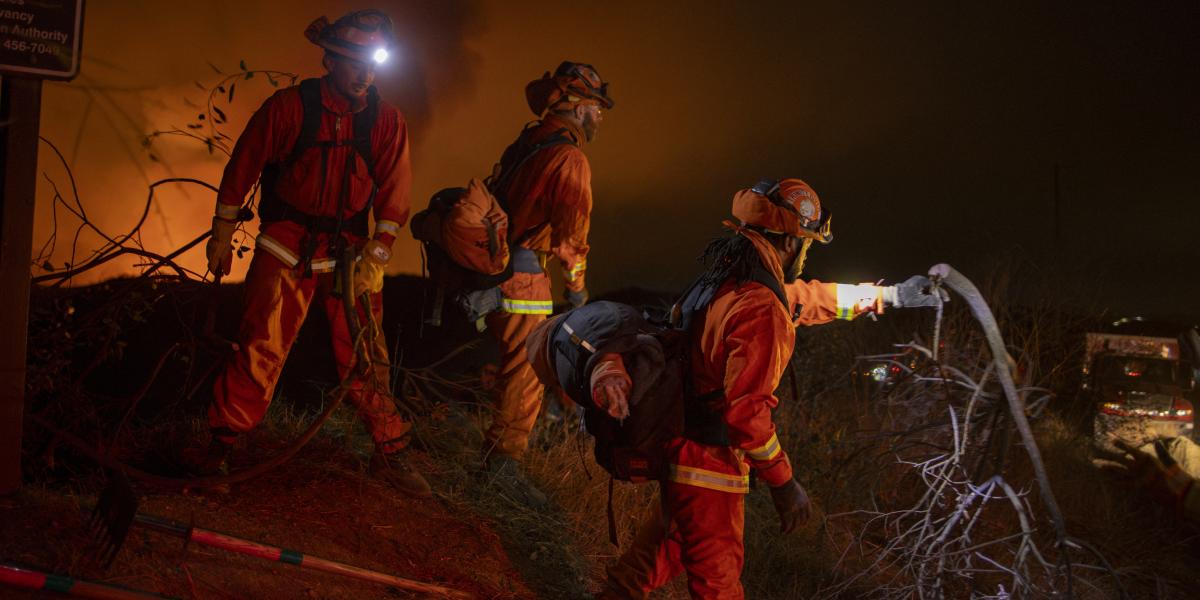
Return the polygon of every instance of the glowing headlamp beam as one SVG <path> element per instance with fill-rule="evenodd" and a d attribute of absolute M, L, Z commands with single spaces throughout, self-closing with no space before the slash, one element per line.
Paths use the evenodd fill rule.
<path fill-rule="evenodd" d="M 379 64 L 386 62 L 389 57 L 389 52 L 383 48 L 379 48 L 374 52 L 373 57 L 374 61 Z"/>

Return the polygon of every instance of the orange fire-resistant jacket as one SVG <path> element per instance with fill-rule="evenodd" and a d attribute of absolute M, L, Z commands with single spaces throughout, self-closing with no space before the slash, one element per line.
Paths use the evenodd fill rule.
<path fill-rule="evenodd" d="M 509 240 L 521 240 L 519 246 L 533 251 L 542 256 L 553 254 L 561 264 L 567 289 L 578 291 L 584 288 L 592 198 L 590 165 L 582 150 L 585 139 L 584 133 L 577 126 L 553 115 L 549 115 L 529 133 L 532 143 L 539 143 L 563 129 L 575 142 L 551 146 L 538 152 L 515 174 L 507 192 L 509 219 Z M 515 272 L 513 277 L 501 285 L 503 300 L 502 309 L 507 312 L 521 314 L 551 314 L 552 306 L 549 277 L 544 273 Z"/>
<path fill-rule="evenodd" d="M 851 320 L 863 313 L 856 311 L 857 298 L 847 294 L 846 290 L 852 290 L 855 286 L 833 283 L 824 283 L 817 280 L 798 280 L 792 283 L 783 285 L 795 326 L 810 326 L 824 324 L 836 319 Z"/>
<path fill-rule="evenodd" d="M 779 403 L 774 393 L 793 352 L 796 326 L 821 324 L 837 318 L 854 318 L 853 306 L 839 307 L 838 284 L 799 281 L 784 287 L 790 306 L 786 309 L 768 288 L 756 282 L 737 283 L 730 280 L 720 288 L 699 322 L 694 325 L 692 362 L 695 392 L 700 395 L 723 389 L 724 396 L 714 408 L 723 415 L 731 447 L 708 446 L 685 438 L 678 438 L 671 443 L 672 464 L 668 477 L 673 482 L 733 493 L 748 493 L 751 467 L 770 486 L 782 485 L 792 478 L 792 468 L 776 434 L 771 412 Z M 753 231 L 742 229 L 738 233 L 750 239 L 767 269 L 782 282 L 783 272 L 777 253 L 762 236 Z"/>
<path fill-rule="evenodd" d="M 254 114 L 236 144 L 225 170 L 218 194 L 217 216 L 233 218 L 267 163 L 285 162 L 299 136 L 303 119 L 303 107 L 298 85 L 273 94 Z M 372 182 L 367 166 L 350 144 L 329 147 L 322 172 L 322 148 L 318 146 L 306 150 L 293 166 L 281 174 L 277 187 L 278 195 L 301 212 L 317 216 L 335 216 L 342 188 L 348 153 L 354 153 L 354 163 L 349 178 L 349 191 L 343 217 L 348 218 L 362 210 L 370 198 Z M 370 137 L 374 169 L 374 184 L 378 186 L 373 208 L 376 225 L 375 236 L 389 246 L 408 217 L 411 174 L 407 125 L 400 109 L 380 100 L 378 115 Z M 326 78 L 321 80 L 322 103 L 325 108 L 316 140 L 348 142 L 353 137 L 352 114 L 365 107 L 365 100 L 355 106 L 333 90 Z M 301 225 L 284 220 L 265 226 L 256 240 L 256 247 L 275 256 L 289 266 L 295 266 L 299 261 L 301 242 L 307 233 Z M 322 234 L 311 264 L 315 272 L 332 270 L 336 261 L 327 254 L 326 234 Z"/>

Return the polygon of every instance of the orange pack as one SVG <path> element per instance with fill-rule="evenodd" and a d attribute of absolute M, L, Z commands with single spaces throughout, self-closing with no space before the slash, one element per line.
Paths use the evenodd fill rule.
<path fill-rule="evenodd" d="M 411 225 L 413 234 L 416 239 L 436 245 L 457 265 L 470 271 L 488 276 L 501 274 L 508 268 L 510 254 L 507 240 L 508 216 L 481 181 L 473 177 L 466 188 L 449 188 L 441 191 L 432 198 L 429 208 L 413 216 Z"/>

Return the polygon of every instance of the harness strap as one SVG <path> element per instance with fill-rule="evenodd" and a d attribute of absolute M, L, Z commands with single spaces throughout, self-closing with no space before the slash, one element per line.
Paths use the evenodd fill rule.
<path fill-rule="evenodd" d="M 370 137 L 378 116 L 380 97 L 374 85 L 368 89 L 365 108 L 353 115 L 352 136 L 350 142 L 338 143 L 328 140 L 317 140 L 324 111 L 319 77 L 304 80 L 298 85 L 303 109 L 303 116 L 300 132 L 288 156 L 282 164 L 285 170 L 295 164 L 306 150 L 317 145 L 351 145 L 362 157 L 368 168 L 370 175 L 374 178 L 374 163 Z"/>
<path fill-rule="evenodd" d="M 350 145 L 363 160 L 373 181 L 375 168 L 370 139 L 379 111 L 379 95 L 374 87 L 369 88 L 365 108 L 352 116 L 352 137 L 349 141 L 317 140 L 325 108 L 322 103 L 320 78 L 302 80 L 298 86 L 303 110 L 300 132 L 288 155 L 282 162 L 267 165 L 262 176 L 262 193 L 259 212 L 264 223 L 286 220 L 301 225 L 308 233 L 303 241 L 300 255 L 305 277 L 311 276 L 311 261 L 317 246 L 316 233 L 334 234 L 336 239 L 342 231 L 350 231 L 361 237 L 369 236 L 369 215 L 378 189 L 374 185 L 364 208 L 348 218 L 343 216 L 345 203 L 348 199 L 349 177 L 355 168 L 354 153 L 348 155 L 336 216 L 318 216 L 304 212 L 278 196 L 275 187 L 282 176 L 291 170 L 305 152 L 314 147 L 321 149 L 321 191 L 325 189 L 325 177 L 328 171 L 328 150 L 333 147 Z"/>
<path fill-rule="evenodd" d="M 285 170 L 289 170 L 306 150 L 315 144 L 319 130 L 323 113 L 323 107 L 321 97 L 320 80 L 316 78 L 302 80 L 298 87 L 302 104 L 303 114 L 300 132 L 288 156 L 283 163 Z"/>
<path fill-rule="evenodd" d="M 561 128 L 541 142 L 525 148 L 524 153 L 514 160 L 510 157 L 511 166 L 504 165 L 504 155 L 501 159 L 501 171 L 498 179 L 486 181 L 486 185 L 506 213 L 510 212 L 507 200 L 507 189 L 516 175 L 527 162 L 541 150 L 566 143 L 575 144 L 576 140 L 570 136 L 569 129 Z M 523 130 L 516 141 L 505 153 L 516 152 L 521 149 L 529 132 L 539 123 L 535 123 Z"/>
<path fill-rule="evenodd" d="M 685 381 L 685 437 L 699 443 L 715 446 L 730 446 L 728 427 L 722 414 L 710 408 L 713 402 L 724 397 L 724 390 L 719 388 L 702 394 L 696 394 L 691 369 L 691 361 L 689 356 Z M 696 314 L 708 307 L 715 297 L 717 291 L 725 283 L 703 284 L 698 278 L 688 289 L 681 301 L 677 302 L 673 317 L 674 325 L 690 332 Z M 759 261 L 752 270 L 748 279 L 769 289 L 786 310 L 787 300 L 781 283 Z"/>
<path fill-rule="evenodd" d="M 596 348 L 589 342 L 585 339 L 577 335 L 574 329 L 569 324 L 564 321 L 562 326 L 569 336 L 570 341 L 574 344 L 582 347 L 592 354 L 597 352 Z"/>

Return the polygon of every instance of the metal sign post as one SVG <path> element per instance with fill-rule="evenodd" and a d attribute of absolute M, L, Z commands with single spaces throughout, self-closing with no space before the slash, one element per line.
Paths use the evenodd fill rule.
<path fill-rule="evenodd" d="M 15 490 L 21 484 L 20 465 L 30 284 L 30 268 L 36 181 L 36 157 L 42 81 L 5 78 L 0 83 L 0 163 L 4 166 L 2 174 L 3 206 L 0 215 L 0 294 L 3 298 L 0 314 L 0 494 Z"/>
<path fill-rule="evenodd" d="M 42 79 L 72 79 L 79 71 L 83 12 L 83 0 L 0 0 L 0 194 L 0 290 L 0 495 L 15 490 L 21 485 L 21 448 L 30 290 L 30 274 Z"/>

